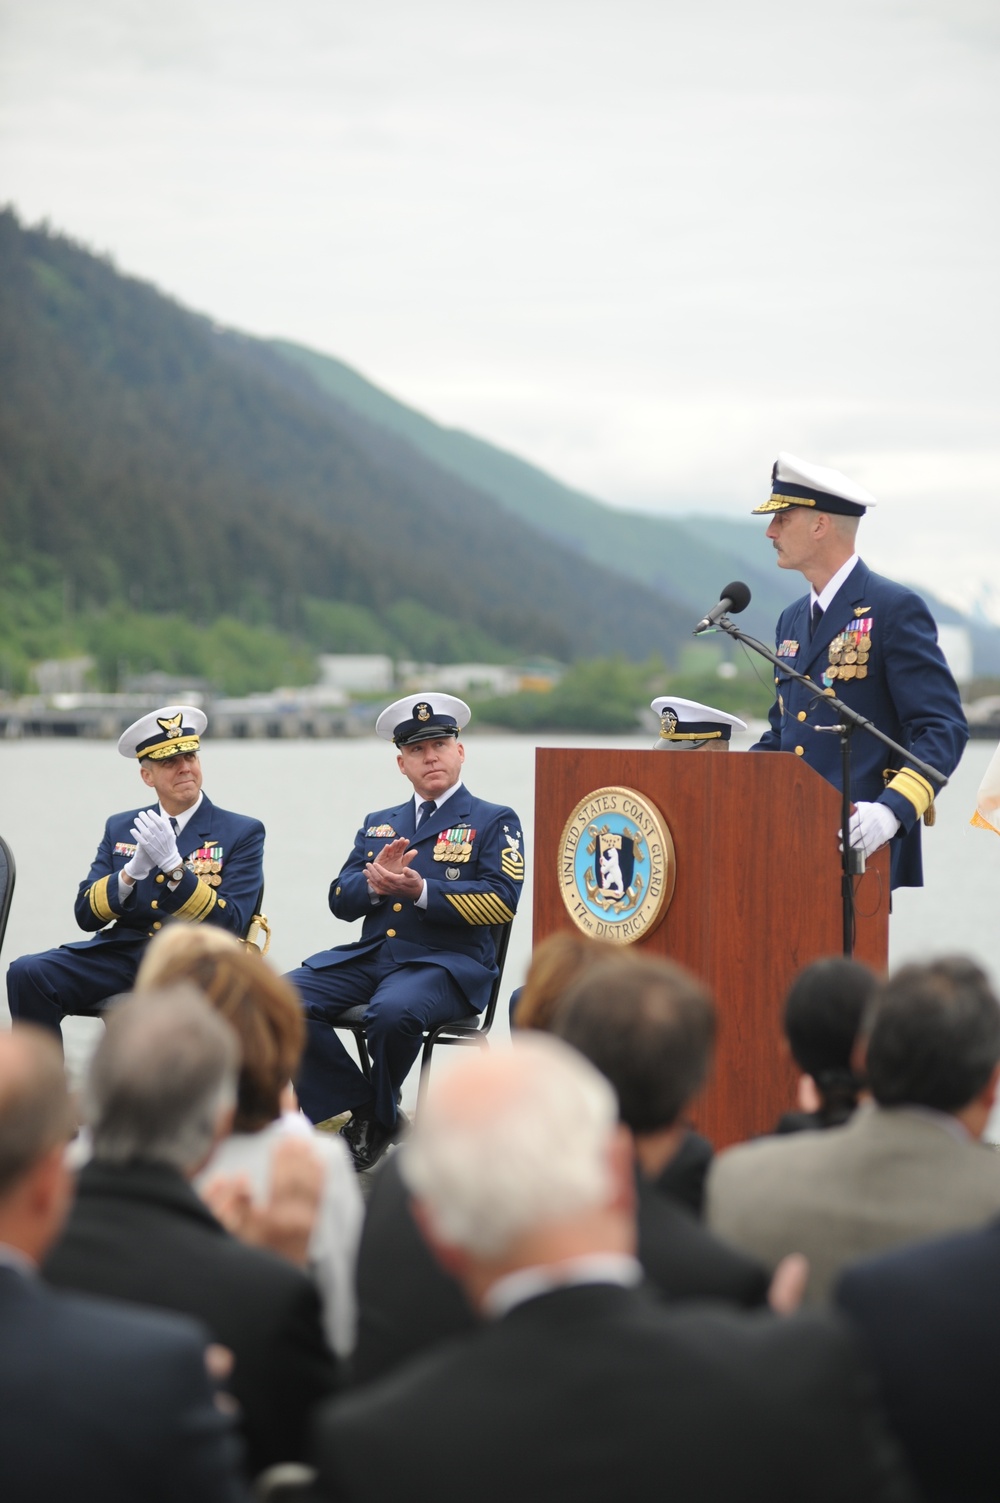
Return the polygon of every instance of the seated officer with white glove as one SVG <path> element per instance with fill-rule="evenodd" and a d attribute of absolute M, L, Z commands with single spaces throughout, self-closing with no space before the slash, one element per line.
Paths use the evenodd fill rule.
<path fill-rule="evenodd" d="M 140 718 L 123 733 L 117 747 L 122 757 L 138 759 L 141 780 L 157 794 L 156 805 L 111 816 L 87 877 L 80 885 L 74 912 L 78 925 L 96 936 L 13 961 L 6 976 L 11 1019 L 39 1024 L 57 1032 L 65 1015 L 99 1015 L 107 998 L 130 989 L 147 941 L 169 920 L 215 923 L 241 936 L 246 931 L 261 892 L 264 828 L 258 820 L 219 809 L 203 794 L 199 747 L 208 719 L 196 706 L 170 705 Z"/>

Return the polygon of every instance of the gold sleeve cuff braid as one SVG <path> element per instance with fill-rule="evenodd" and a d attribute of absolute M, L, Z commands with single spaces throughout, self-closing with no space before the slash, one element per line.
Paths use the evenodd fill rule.
<path fill-rule="evenodd" d="M 179 909 L 175 910 L 174 917 L 192 922 L 201 922 L 206 918 L 216 904 L 216 891 L 210 886 L 199 879 L 192 895 Z"/>
<path fill-rule="evenodd" d="M 452 894 L 448 893 L 448 900 L 465 921 L 471 925 L 490 925 L 507 923 L 513 920 L 515 913 L 494 893 Z"/>
<path fill-rule="evenodd" d="M 887 791 L 892 791 L 905 797 L 913 806 L 918 816 L 924 815 L 933 803 L 934 797 L 934 789 L 928 780 L 911 768 L 903 768 L 894 773 L 887 785 Z"/>
<path fill-rule="evenodd" d="M 108 903 L 108 886 L 111 879 L 118 881 L 117 874 L 112 877 L 104 877 L 100 879 L 91 886 L 87 894 L 91 909 L 97 919 L 104 923 L 111 921 L 117 916 Z"/>

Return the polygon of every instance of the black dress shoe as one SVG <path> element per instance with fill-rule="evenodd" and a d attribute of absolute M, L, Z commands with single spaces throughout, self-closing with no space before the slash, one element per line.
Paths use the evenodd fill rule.
<path fill-rule="evenodd" d="M 360 1173 L 369 1170 L 377 1163 L 397 1134 L 397 1127 L 387 1127 L 377 1119 L 371 1116 L 360 1117 L 354 1116 L 342 1130 L 341 1137 L 349 1148 L 356 1170 Z"/>

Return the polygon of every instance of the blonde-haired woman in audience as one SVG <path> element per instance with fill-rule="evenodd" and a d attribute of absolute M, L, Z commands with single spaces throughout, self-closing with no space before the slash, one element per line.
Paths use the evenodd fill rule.
<path fill-rule="evenodd" d="M 240 1044 L 241 1062 L 233 1133 L 219 1145 L 194 1184 L 202 1190 L 219 1176 L 245 1178 L 255 1200 L 262 1202 L 268 1198 L 272 1154 L 289 1133 L 306 1135 L 323 1164 L 323 1191 L 309 1247 L 308 1267 L 321 1293 L 327 1338 L 336 1354 L 346 1357 L 353 1349 L 356 1327 L 355 1264 L 364 1206 L 348 1151 L 335 1135 L 316 1132 L 297 1109 L 292 1086 L 304 1044 L 304 1021 L 295 989 L 260 956 L 217 927 L 175 924 L 164 929 L 148 947 L 136 977 L 135 992 L 184 980 L 196 985 L 233 1030 Z"/>

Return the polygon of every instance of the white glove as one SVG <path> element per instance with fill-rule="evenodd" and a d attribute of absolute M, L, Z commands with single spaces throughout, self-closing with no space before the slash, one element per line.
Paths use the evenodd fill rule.
<path fill-rule="evenodd" d="M 153 869 L 155 863 L 145 847 L 138 838 L 136 830 L 134 828 L 131 832 L 137 843 L 135 852 L 123 868 L 121 873 L 136 883 L 148 876 Z"/>
<path fill-rule="evenodd" d="M 900 826 L 899 820 L 885 804 L 874 802 L 858 802 L 850 819 L 849 838 L 851 847 L 869 856 L 890 840 Z"/>
<path fill-rule="evenodd" d="M 177 847 L 176 836 L 168 819 L 158 812 L 142 810 L 138 813 L 131 833 L 154 864 L 167 874 L 183 864 Z"/>

